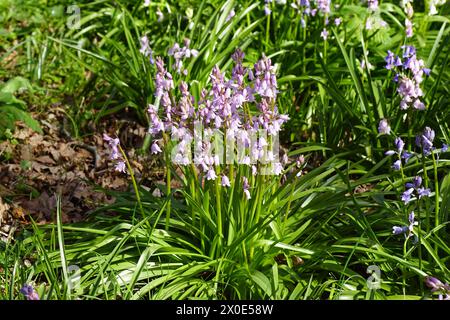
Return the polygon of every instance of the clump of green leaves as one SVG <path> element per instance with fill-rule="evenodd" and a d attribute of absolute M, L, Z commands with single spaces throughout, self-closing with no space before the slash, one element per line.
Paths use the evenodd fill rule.
<path fill-rule="evenodd" d="M 23 122 L 32 129 L 37 132 L 42 133 L 39 123 L 34 119 L 31 116 L 27 111 L 26 104 L 23 100 L 18 99 L 16 95 L 23 92 L 25 90 L 31 90 L 31 85 L 27 79 L 20 77 L 11 78 L 7 83 L 0 85 L 0 139 L 5 138 L 8 133 L 14 131 L 16 121 L 21 121 Z"/>

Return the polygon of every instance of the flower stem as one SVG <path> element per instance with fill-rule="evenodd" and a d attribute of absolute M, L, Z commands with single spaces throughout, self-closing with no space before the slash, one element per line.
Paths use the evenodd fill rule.
<path fill-rule="evenodd" d="M 272 15 L 268 14 L 267 16 L 266 25 L 266 36 L 265 34 L 266 38 L 265 40 L 266 42 L 266 47 L 268 50 L 269 46 L 270 29 L 270 16 Z"/>
<path fill-rule="evenodd" d="M 171 209 L 171 169 L 170 162 L 171 158 L 170 157 L 171 151 L 170 147 L 165 150 L 165 161 L 166 167 L 165 165 L 166 181 L 166 195 L 168 198 L 166 212 L 165 231 L 169 230 L 170 221 Z M 164 145 L 168 146 L 169 144 L 169 139 L 167 134 L 163 133 Z"/>
<path fill-rule="evenodd" d="M 420 210 L 420 201 L 418 201 L 417 208 L 416 213 L 417 211 L 418 230 L 418 247 L 419 265 L 419 269 L 422 270 L 422 247 L 421 242 L 422 238 L 421 231 Z M 422 293 L 423 296 L 424 294 L 424 290 L 423 283 L 424 282 L 420 281 L 420 289 Z"/>
<path fill-rule="evenodd" d="M 219 248 L 221 248 L 222 244 L 222 239 L 224 238 L 223 233 L 223 227 L 221 201 L 221 192 L 219 182 L 220 184 L 220 182 L 219 178 L 215 179 L 215 189 L 216 197 L 217 217 L 219 242 L 218 243 Z"/>
<path fill-rule="evenodd" d="M 165 229 L 167 230 L 165 231 L 169 230 L 170 221 L 171 209 L 171 199 L 170 201 L 171 194 L 171 171 L 169 163 L 169 157 L 167 153 L 166 154 L 166 196 L 170 198 L 169 199 L 167 204 Z"/>
<path fill-rule="evenodd" d="M 424 182 L 425 188 L 428 188 L 429 182 L 426 168 L 425 157 L 423 150 L 422 151 L 422 164 L 424 175 Z M 426 210 L 426 227 L 427 233 L 430 229 L 430 214 L 429 210 Z"/>
<path fill-rule="evenodd" d="M 124 151 L 120 145 L 118 145 L 118 147 L 126 164 L 129 173 L 131 178 L 134 190 L 136 195 L 136 199 L 138 203 L 139 209 L 142 216 L 145 220 L 145 213 L 143 209 L 142 202 L 140 197 L 140 193 L 137 185 L 133 170 L 129 161 L 129 160 Z M 147 223 L 148 225 L 148 220 Z"/>
<path fill-rule="evenodd" d="M 435 160 L 434 152 L 430 153 L 432 154 L 433 165 L 435 185 L 435 227 L 438 227 L 440 222 L 439 215 L 440 208 L 439 205 L 440 196 L 439 189 L 438 172 L 436 158 Z"/>

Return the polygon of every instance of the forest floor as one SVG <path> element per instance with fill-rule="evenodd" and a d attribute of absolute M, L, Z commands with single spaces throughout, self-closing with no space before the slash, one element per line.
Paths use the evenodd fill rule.
<path fill-rule="evenodd" d="M 2 238 L 11 237 L 21 224 L 29 224 L 31 218 L 39 224 L 54 222 L 56 204 L 58 196 L 61 196 L 62 219 L 64 223 L 78 222 L 89 216 L 89 211 L 105 204 L 113 203 L 115 198 L 105 190 L 126 191 L 129 186 L 129 182 L 125 174 L 116 172 L 109 166 L 109 152 L 103 140 L 101 130 L 82 139 L 73 139 L 65 127 L 68 123 L 60 111 L 32 115 L 38 119 L 43 130 L 42 134 L 35 132 L 18 121 L 16 131 L 6 140 L 0 143 L 0 155 L 7 159 L 0 168 L 0 230 Z M 136 122 L 115 118 L 103 120 L 101 127 L 111 129 L 123 125 L 121 140 L 135 146 L 141 143 L 145 134 L 145 128 Z M 150 188 L 152 182 L 145 174 L 144 165 L 152 162 L 152 157 L 139 155 L 136 149 L 127 149 L 128 155 L 136 171 L 136 177 Z M 158 171 L 151 173 L 157 179 Z"/>

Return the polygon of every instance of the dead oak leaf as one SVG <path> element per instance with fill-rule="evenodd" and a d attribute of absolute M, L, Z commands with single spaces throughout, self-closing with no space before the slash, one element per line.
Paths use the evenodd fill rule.
<path fill-rule="evenodd" d="M 19 206 L 15 206 L 12 211 L 12 214 L 13 218 L 18 219 L 24 222 L 25 221 L 26 221 L 25 217 L 25 213 L 23 208 Z"/>
<path fill-rule="evenodd" d="M 1 197 L 0 198 L 0 226 L 1 226 L 3 221 L 7 219 L 8 215 L 9 205 L 7 203 L 3 203 L 3 201 Z"/>
<path fill-rule="evenodd" d="M 54 148 L 51 148 L 49 151 L 50 154 L 54 160 L 54 161 L 59 162 L 59 161 L 61 157 L 60 152 Z"/>
<path fill-rule="evenodd" d="M 59 147 L 59 152 L 61 156 L 62 157 L 66 159 L 74 159 L 76 153 L 73 148 L 71 148 L 68 144 L 62 143 L 61 143 Z"/>
<path fill-rule="evenodd" d="M 33 159 L 32 149 L 30 145 L 25 145 L 25 144 L 21 146 L 20 151 L 20 156 L 21 160 L 30 161 Z"/>
<path fill-rule="evenodd" d="M 49 156 L 46 155 L 42 156 L 35 158 L 35 162 L 36 161 L 43 164 L 48 165 L 54 165 L 57 163 Z"/>
<path fill-rule="evenodd" d="M 38 134 L 34 134 L 28 139 L 30 146 L 32 146 L 34 148 L 43 144 L 45 144 L 44 137 L 42 135 Z"/>
<path fill-rule="evenodd" d="M 32 215 L 37 215 L 39 219 L 44 219 L 48 221 L 51 219 L 52 214 L 56 209 L 56 199 L 55 195 L 49 196 L 47 192 L 44 191 L 39 197 L 29 200 L 23 200 L 20 205 Z"/>
<path fill-rule="evenodd" d="M 15 130 L 14 134 L 13 135 L 14 138 L 20 140 L 25 140 L 31 136 L 34 133 L 33 130 L 27 127 L 26 127 L 19 130 Z"/>

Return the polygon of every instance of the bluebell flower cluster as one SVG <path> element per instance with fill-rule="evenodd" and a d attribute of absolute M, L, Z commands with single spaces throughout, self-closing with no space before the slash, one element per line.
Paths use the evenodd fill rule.
<path fill-rule="evenodd" d="M 270 15 L 272 11 L 271 10 L 269 6 L 269 2 L 270 3 L 273 1 L 271 0 L 265 0 L 264 10 L 265 14 L 266 15 Z"/>
<path fill-rule="evenodd" d="M 381 119 L 379 122 L 378 129 L 378 133 L 381 134 L 389 135 L 391 131 L 391 128 L 387 120 L 388 119 Z"/>
<path fill-rule="evenodd" d="M 172 76 L 166 69 L 163 61 L 160 57 L 156 58 L 157 73 L 155 80 L 155 93 L 158 103 L 149 106 L 148 110 L 150 121 L 149 133 L 155 138 L 155 144 L 162 140 L 156 140 L 161 133 L 170 134 L 172 139 L 179 142 L 173 156 L 173 160 L 176 164 L 187 165 L 191 163 L 191 147 L 192 141 L 201 141 L 201 145 L 194 145 L 197 154 L 194 162 L 205 175 L 206 180 L 214 180 L 220 177 L 222 186 L 230 186 L 230 179 L 222 172 L 217 172 L 215 168 L 221 163 L 218 155 L 212 156 L 210 151 L 214 148 L 212 143 L 198 138 L 195 128 L 199 123 L 204 129 L 201 133 L 205 136 L 214 137 L 214 132 L 218 130 L 226 135 L 226 139 L 236 139 L 239 145 L 251 149 L 238 162 L 252 167 L 252 173 L 256 172 L 256 167 L 251 164 L 257 161 L 268 161 L 273 163 L 273 174 L 278 175 L 282 173 L 283 168 L 280 162 L 275 161 L 275 155 L 268 151 L 268 141 L 262 136 L 255 142 L 251 140 L 251 136 L 263 129 L 270 136 L 276 136 L 284 123 L 289 119 L 287 115 L 279 114 L 276 102 L 278 88 L 275 70 L 270 59 L 264 55 L 252 68 L 245 68 L 243 64 L 244 53 L 238 48 L 232 56 L 234 64 L 229 80 L 218 66 L 214 66 L 210 75 L 210 89 L 203 88 L 200 93 L 200 99 L 197 101 L 190 92 L 188 84 L 182 80 L 179 86 L 180 95 L 177 99 Z M 157 143 L 152 147 L 153 154 L 163 151 Z M 250 114 L 247 109 L 250 104 L 256 106 L 257 112 Z M 249 199 L 249 192 L 244 182 L 244 192 Z"/>
<path fill-rule="evenodd" d="M 395 146 L 395 150 L 389 150 L 385 152 L 385 154 L 390 156 L 391 155 L 397 154 L 399 159 L 395 161 L 392 167 L 395 170 L 400 170 L 402 163 L 400 159 L 404 159 L 406 163 L 412 155 L 408 152 L 404 150 L 405 143 L 404 142 L 400 137 L 397 137 L 394 141 Z"/>
<path fill-rule="evenodd" d="M 411 183 L 406 183 L 405 188 L 406 186 L 407 190 L 403 192 L 401 199 L 406 204 L 410 202 L 413 194 L 416 193 L 416 194 L 418 198 L 419 199 L 426 196 L 430 197 L 431 193 L 430 189 L 422 186 L 422 178 L 419 176 L 417 176 L 413 178 L 413 182 Z"/>
<path fill-rule="evenodd" d="M 120 142 L 118 138 L 113 138 L 104 133 L 103 136 L 103 140 L 107 142 L 110 148 L 110 160 L 114 161 L 115 170 L 121 172 L 125 173 L 126 171 L 126 166 L 123 158 L 120 151 L 119 150 Z"/>
<path fill-rule="evenodd" d="M 424 155 L 426 156 L 430 154 L 435 148 L 433 145 L 434 137 L 435 139 L 435 134 L 434 130 L 429 127 L 426 127 L 422 133 L 418 135 L 417 135 L 415 140 L 416 146 L 421 148 Z"/>
<path fill-rule="evenodd" d="M 325 25 L 329 24 L 328 16 L 330 15 L 331 11 L 331 0 L 296 0 L 290 4 L 301 16 L 300 22 L 302 27 L 306 27 L 306 21 L 307 17 L 314 17 L 318 15 L 321 15 L 325 17 Z M 321 31 L 321 36 L 325 41 L 328 37 L 329 33 L 326 28 Z M 335 18 L 334 23 L 337 27 L 341 24 L 342 20 L 341 18 Z"/>
<path fill-rule="evenodd" d="M 408 217 L 409 225 L 407 226 L 393 226 L 392 228 L 392 232 L 394 235 L 405 234 L 405 237 L 408 238 L 412 236 L 413 232 L 413 228 L 419 224 L 417 223 L 419 222 L 415 221 L 415 215 L 413 210 L 409 215 Z"/>
<path fill-rule="evenodd" d="M 153 53 L 153 51 L 150 46 L 148 37 L 147 36 L 143 36 L 140 40 L 141 45 L 140 52 L 142 54 L 146 57 L 149 57 L 150 63 L 153 64 L 154 64 Z"/>
<path fill-rule="evenodd" d="M 169 49 L 168 54 L 169 56 L 173 56 L 175 60 L 175 62 L 174 67 L 177 73 L 182 73 L 187 76 L 187 69 L 183 69 L 183 60 L 186 58 L 197 57 L 199 53 L 198 50 L 189 48 L 190 44 L 190 39 L 185 38 L 183 42 L 184 42 L 184 46 L 182 47 L 177 43 L 174 44 L 172 48 Z"/>
<path fill-rule="evenodd" d="M 377 10 L 379 5 L 378 0 L 367 0 L 368 9 L 372 11 L 376 11 Z"/>
<path fill-rule="evenodd" d="M 445 4 L 447 0 L 430 0 L 429 3 L 429 8 L 428 15 L 436 15 L 438 13 L 437 8 L 437 6 L 441 6 Z"/>
<path fill-rule="evenodd" d="M 398 87 L 397 91 L 400 95 L 401 98 L 400 107 L 403 111 L 411 107 L 418 110 L 424 110 L 426 105 L 419 99 L 423 96 L 423 92 L 420 86 L 424 75 L 430 75 L 430 69 L 426 68 L 423 60 L 417 58 L 415 46 L 402 46 L 403 54 L 402 58 L 389 51 L 385 59 L 386 65 L 386 69 L 397 71 L 393 81 L 398 82 Z"/>
<path fill-rule="evenodd" d="M 404 11 L 406 15 L 405 24 L 405 29 L 406 37 L 409 38 L 413 36 L 413 25 L 412 18 L 413 20 L 414 10 L 412 5 L 413 1 L 414 0 L 401 0 L 400 4 L 403 8 Z"/>
<path fill-rule="evenodd" d="M 26 284 L 20 289 L 20 293 L 22 293 L 28 301 L 29 300 L 40 300 L 38 293 L 35 290 L 32 285 L 28 284 Z"/>
<path fill-rule="evenodd" d="M 438 293 L 438 299 L 441 300 L 450 300 L 450 286 L 447 282 L 445 284 L 435 277 L 427 276 L 425 278 L 425 284 L 430 288 L 432 293 Z"/>
<path fill-rule="evenodd" d="M 403 140 L 399 137 L 395 138 L 394 142 L 395 148 L 394 150 L 389 150 L 385 152 L 385 155 L 391 156 L 392 155 L 397 155 L 398 159 L 393 163 L 392 168 L 399 171 L 402 165 L 402 160 L 404 160 L 405 165 L 411 157 L 415 155 L 418 156 L 422 153 L 425 157 L 429 155 L 437 149 L 433 144 L 435 138 L 435 134 L 434 130 L 429 127 L 425 127 L 423 132 L 416 136 L 415 141 L 416 146 L 420 149 L 418 153 L 414 152 L 409 152 L 404 149 L 405 144 Z M 390 128 L 385 119 L 381 119 L 378 130 L 380 134 L 389 134 Z M 440 153 L 444 153 L 448 151 L 448 145 L 444 143 L 442 146 L 441 150 L 436 152 L 438 158 Z"/>
<path fill-rule="evenodd" d="M 412 156 L 420 157 L 420 153 L 425 157 L 432 153 L 436 153 L 438 157 L 439 153 L 448 152 L 448 145 L 444 144 L 439 152 L 433 145 L 435 134 L 434 130 L 429 127 L 426 127 L 423 132 L 416 136 L 416 146 L 421 149 L 421 153 L 409 152 L 404 150 L 405 144 L 403 140 L 398 136 L 394 141 L 395 149 L 385 152 L 386 155 L 397 155 L 398 159 L 393 163 L 392 168 L 395 170 L 400 170 L 403 164 L 401 160 L 405 160 L 405 165 Z M 420 199 L 424 197 L 431 197 L 431 190 L 422 184 L 423 180 L 421 176 L 415 176 L 412 181 L 405 183 L 405 191 L 401 194 L 401 199 L 404 203 L 406 205 L 414 199 Z M 414 212 L 411 212 L 408 219 L 409 221 L 409 226 L 393 226 L 392 233 L 396 235 L 401 234 L 406 234 L 409 229 L 409 234 L 407 237 L 411 236 L 413 228 L 417 223 L 414 219 Z M 379 131 L 385 130 L 385 123 L 380 123 Z"/>

